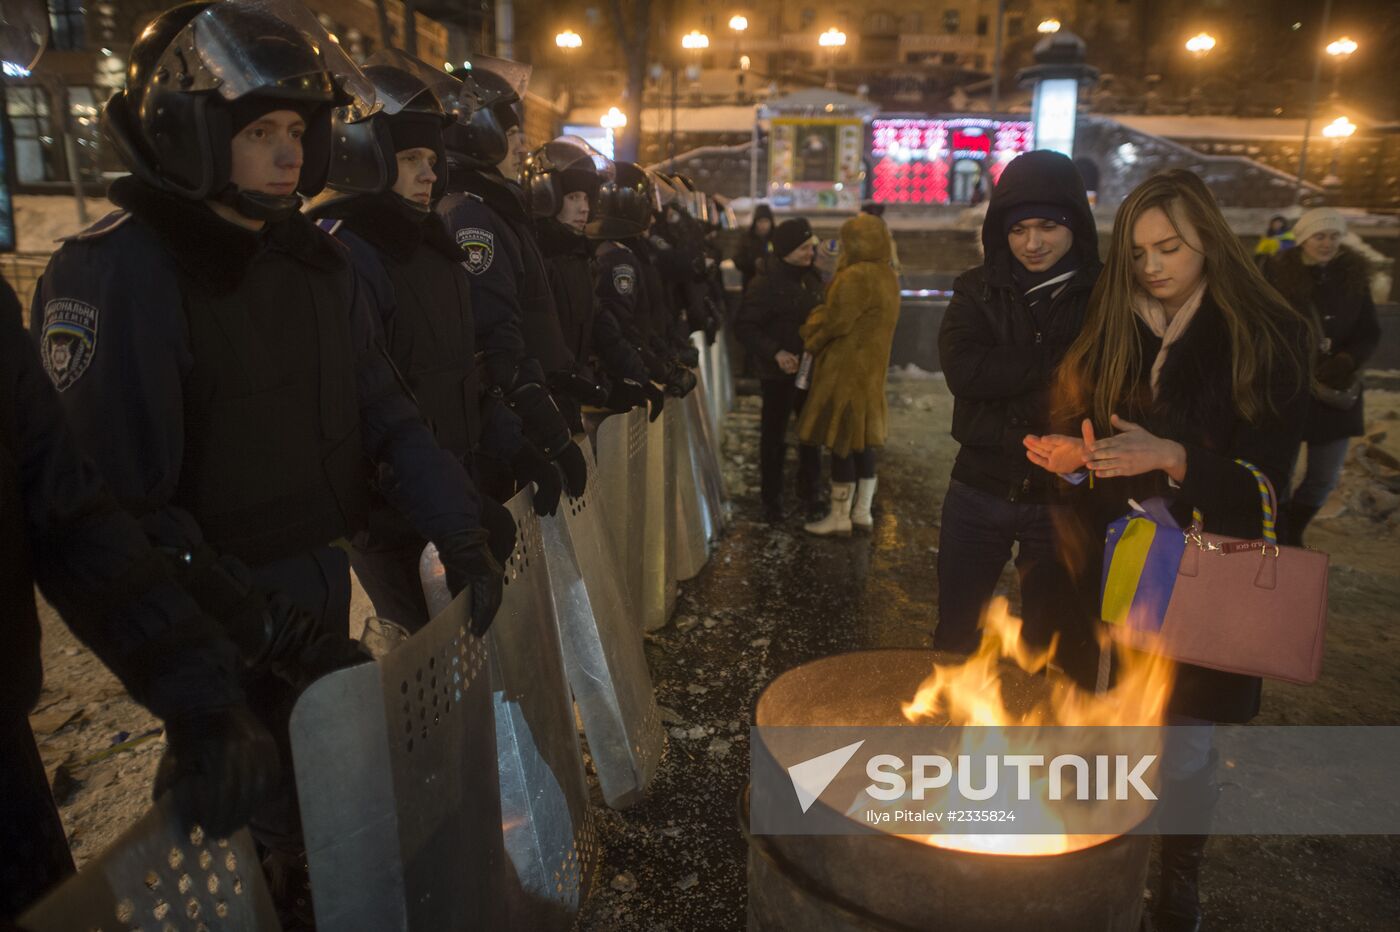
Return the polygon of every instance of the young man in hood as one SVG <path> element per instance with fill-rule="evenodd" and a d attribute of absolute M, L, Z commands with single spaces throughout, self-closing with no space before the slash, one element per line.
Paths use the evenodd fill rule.
<path fill-rule="evenodd" d="M 1049 150 L 1023 154 L 1007 166 L 993 192 L 982 231 L 985 263 L 959 277 L 940 331 L 940 354 L 948 386 L 955 398 L 952 433 L 960 445 L 943 505 L 938 565 L 939 621 L 934 637 L 934 648 L 966 653 L 978 646 L 978 624 L 1013 548 L 1022 589 L 1024 636 L 1043 647 L 1057 627 L 1048 612 L 1064 598 L 1052 514 L 1055 491 L 1050 474 L 1028 467 L 1019 438 L 1049 426 L 1051 377 L 1057 365 L 1081 329 L 1090 293 L 1100 270 L 1096 229 L 1081 176 L 1069 158 Z M 1088 657 L 1084 633 L 1063 631 L 1059 662 L 1073 664 Z"/>

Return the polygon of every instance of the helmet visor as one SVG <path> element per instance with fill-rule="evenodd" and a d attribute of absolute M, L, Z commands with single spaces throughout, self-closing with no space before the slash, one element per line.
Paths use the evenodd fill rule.
<path fill-rule="evenodd" d="M 35 0 L 6 0 L 0 8 L 0 57 L 6 66 L 6 77 L 15 69 L 27 71 L 35 66 L 47 43 L 49 31 L 49 18 L 46 4 Z"/>

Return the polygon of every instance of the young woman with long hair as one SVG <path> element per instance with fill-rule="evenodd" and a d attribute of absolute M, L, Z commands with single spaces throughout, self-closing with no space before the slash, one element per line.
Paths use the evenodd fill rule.
<path fill-rule="evenodd" d="M 1310 324 L 1267 284 L 1198 176 L 1179 170 L 1155 176 L 1133 190 L 1118 211 L 1106 265 L 1091 296 L 1083 330 L 1056 372 L 1054 421 L 1065 433 L 1024 439 L 1030 461 L 1078 483 L 1073 526 L 1063 528 L 1067 555 L 1086 613 L 1097 619 L 1104 535 L 1108 523 L 1129 511 L 1128 500 L 1166 496 L 1183 527 L 1199 509 L 1207 532 L 1250 539 L 1262 536 L 1261 496 L 1255 476 L 1236 460 L 1252 463 L 1282 490 L 1300 443 L 1310 381 Z M 1209 815 L 1216 798 L 1213 722 L 1246 723 L 1260 711 L 1260 679 L 1181 664 L 1169 703 L 1169 724 L 1188 727 L 1171 729 L 1163 754 L 1162 824 L 1176 814 Z M 1157 905 L 1159 930 L 1199 930 L 1198 877 L 1206 835 L 1163 835 L 1162 876 Z"/>

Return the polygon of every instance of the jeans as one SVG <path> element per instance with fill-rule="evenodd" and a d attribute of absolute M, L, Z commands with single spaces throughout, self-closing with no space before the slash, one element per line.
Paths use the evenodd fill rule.
<path fill-rule="evenodd" d="M 831 468 L 832 482 L 850 483 L 860 479 L 871 479 L 875 478 L 876 454 L 875 448 L 868 448 L 864 450 L 852 451 L 848 456 L 838 457 L 833 454 Z"/>
<path fill-rule="evenodd" d="M 1302 481 L 1292 493 L 1290 500 L 1300 505 L 1321 509 L 1331 492 L 1337 487 L 1349 446 L 1349 437 L 1321 443 L 1307 443 L 1306 467 Z"/>
<path fill-rule="evenodd" d="M 786 434 L 789 419 L 800 410 L 808 392 L 796 388 L 794 377 L 761 380 L 762 407 L 760 421 L 760 494 L 763 505 L 773 507 L 780 506 L 782 501 L 784 463 L 787 449 Z M 799 448 L 799 465 L 797 477 L 798 496 L 803 501 L 809 503 L 816 499 L 822 452 L 819 447 L 802 444 Z"/>
<path fill-rule="evenodd" d="M 934 649 L 964 653 L 972 652 L 981 640 L 977 626 L 1016 543 L 1015 563 L 1020 578 L 1024 619 L 1023 636 L 1032 643 L 1043 647 L 1057 626 L 1052 615 L 1052 605 L 1065 605 L 1073 613 L 1072 583 L 1056 556 L 1056 538 L 1050 505 L 1009 501 L 952 479 L 943 503 L 937 567 L 939 619 L 933 640 Z"/>
<path fill-rule="evenodd" d="M 1214 736 L 1215 723 L 1205 720 L 1175 713 L 1169 713 L 1167 721 L 1167 732 L 1163 743 L 1161 767 L 1164 780 L 1183 780 L 1198 774 L 1209 765 Z"/>

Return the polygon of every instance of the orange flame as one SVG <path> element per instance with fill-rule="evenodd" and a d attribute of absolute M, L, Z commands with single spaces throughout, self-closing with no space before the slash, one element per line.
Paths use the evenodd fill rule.
<path fill-rule="evenodd" d="M 998 726 L 1161 726 L 1176 667 L 1163 655 L 1126 650 L 1101 636 L 1101 649 L 1116 651 L 1116 682 L 1112 689 L 1087 693 L 1053 665 L 1057 639 L 1041 652 L 1021 641 L 1021 620 L 1010 614 L 1005 598 L 997 598 L 989 605 L 982 622 L 983 635 L 978 650 L 961 665 L 936 665 L 911 701 L 901 705 L 906 719 L 913 723 L 930 720 L 954 726 L 994 726 L 962 731 L 956 754 L 994 755 L 1052 753 L 1049 735 L 1032 728 L 1005 730 Z M 1049 799 L 1044 775 L 1032 783 L 1031 799 L 1040 825 L 1061 827 L 1061 834 L 960 834 L 910 835 L 904 837 L 945 848 L 994 854 L 1037 855 L 1065 853 L 1099 844 L 1120 834 L 1064 834 L 1065 822 Z M 1005 696 L 1003 674 L 1010 663 L 1029 674 L 1044 674 L 1049 685 L 1029 707 L 1010 707 Z M 1141 746 L 1132 749 L 1141 754 L 1160 753 L 1158 732 L 1145 730 L 1129 733 Z M 1009 800 L 1003 807 L 994 799 L 983 804 L 988 808 L 1023 809 L 1028 803 L 1011 804 Z"/>

